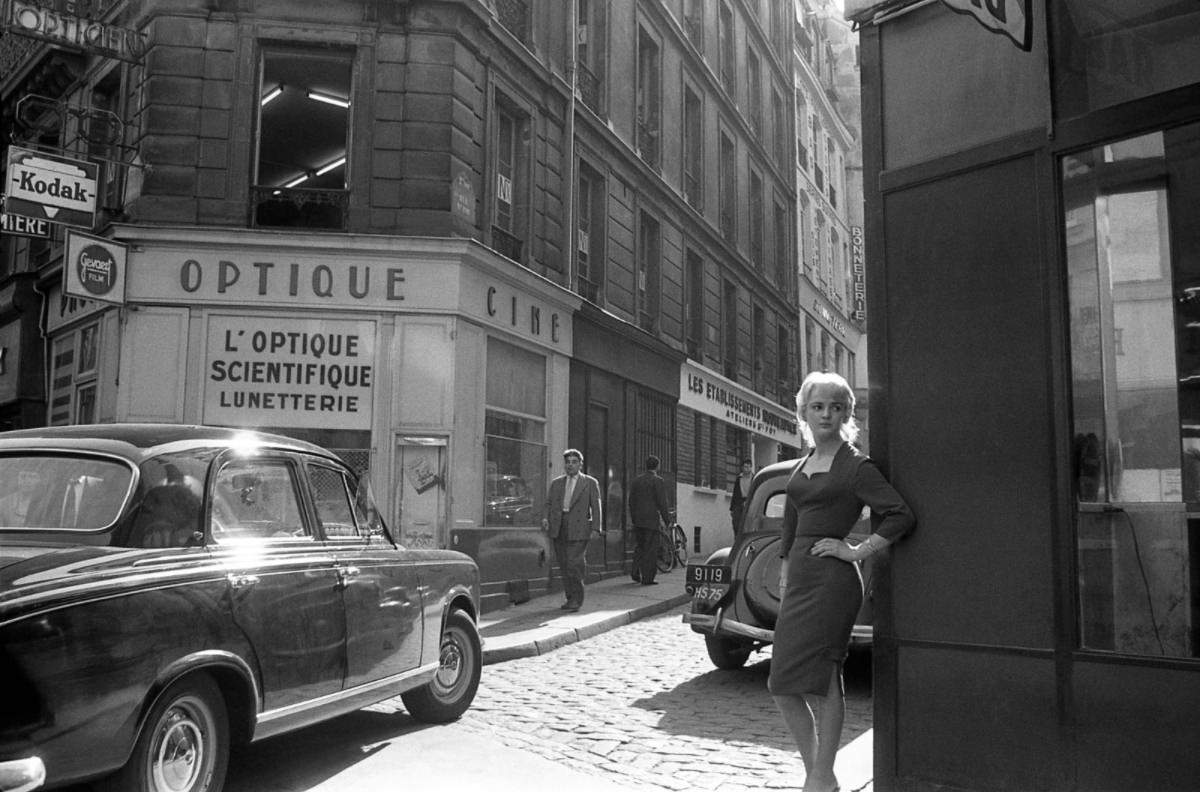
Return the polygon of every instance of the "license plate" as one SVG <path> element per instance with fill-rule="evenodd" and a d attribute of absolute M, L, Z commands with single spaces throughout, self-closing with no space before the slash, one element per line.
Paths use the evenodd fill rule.
<path fill-rule="evenodd" d="M 732 582 L 732 570 L 730 566 L 723 565 L 689 564 L 686 570 L 686 590 L 695 600 L 705 602 L 717 602 L 727 593 Z"/>

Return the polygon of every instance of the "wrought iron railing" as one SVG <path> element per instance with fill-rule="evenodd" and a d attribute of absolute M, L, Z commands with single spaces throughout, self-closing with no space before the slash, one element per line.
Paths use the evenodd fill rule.
<path fill-rule="evenodd" d="M 580 277 L 578 281 L 578 292 L 580 296 L 589 301 L 596 304 L 600 304 L 600 292 L 598 284 L 584 277 Z"/>
<path fill-rule="evenodd" d="M 294 227 L 345 230 L 348 226 L 349 190 L 332 190 L 254 186 L 252 190 L 252 210 L 251 225 L 255 227 Z"/>
<path fill-rule="evenodd" d="M 495 0 L 495 6 L 500 24 L 526 45 L 530 44 L 529 37 L 529 14 L 528 3 L 523 0 Z"/>
<path fill-rule="evenodd" d="M 498 226 L 493 225 L 491 230 L 492 242 L 492 248 L 497 252 L 518 263 L 522 261 L 523 240 Z"/>
<path fill-rule="evenodd" d="M 584 104 L 598 116 L 602 115 L 601 100 L 601 90 L 602 84 L 600 79 L 583 61 L 577 61 L 577 81 L 576 86 L 580 97 Z"/>

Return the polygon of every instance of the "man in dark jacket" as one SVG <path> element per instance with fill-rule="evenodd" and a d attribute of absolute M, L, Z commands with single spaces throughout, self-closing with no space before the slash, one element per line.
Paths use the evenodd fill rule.
<path fill-rule="evenodd" d="M 634 479 L 630 486 L 628 500 L 630 517 L 634 528 L 636 542 L 631 577 L 643 585 L 655 585 L 656 566 L 660 535 L 659 525 L 669 525 L 671 521 L 671 510 L 665 482 L 657 473 L 660 462 L 658 457 L 650 454 L 645 461 L 646 471 Z"/>

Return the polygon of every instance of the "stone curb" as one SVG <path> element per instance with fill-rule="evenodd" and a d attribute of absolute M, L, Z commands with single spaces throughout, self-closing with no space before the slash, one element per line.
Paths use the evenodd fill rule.
<path fill-rule="evenodd" d="M 485 637 L 482 661 L 484 666 L 516 659 L 540 655 L 597 635 L 644 618 L 668 611 L 691 600 L 689 595 L 682 594 L 672 598 L 637 607 L 625 612 L 574 628 L 566 628 L 547 637 L 529 639 L 489 649 Z"/>

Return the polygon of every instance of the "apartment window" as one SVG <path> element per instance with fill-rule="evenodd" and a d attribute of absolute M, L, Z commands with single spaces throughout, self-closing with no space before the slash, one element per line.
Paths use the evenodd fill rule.
<path fill-rule="evenodd" d="M 787 154 L 790 148 L 788 138 L 786 122 L 786 111 L 782 95 L 777 91 L 772 91 L 772 114 L 774 154 L 776 163 L 781 167 L 787 167 Z"/>
<path fill-rule="evenodd" d="M 605 214 L 604 209 L 604 180 L 599 172 L 585 164 L 580 163 L 577 215 L 577 259 L 578 293 L 591 302 L 600 303 L 604 283 L 603 246 Z"/>
<path fill-rule="evenodd" d="M 637 319 L 640 327 L 652 333 L 657 332 L 659 309 L 660 281 L 660 230 L 658 222 L 642 211 L 639 224 L 638 253 L 636 291 L 635 295 Z"/>
<path fill-rule="evenodd" d="M 726 3 L 722 2 L 719 9 L 718 29 L 719 37 L 719 69 L 722 85 L 730 96 L 736 96 L 735 79 L 733 13 L 731 9 Z"/>
<path fill-rule="evenodd" d="M 750 255 L 752 266 L 761 271 L 763 264 L 764 210 L 763 197 L 763 185 L 761 176 L 755 171 L 751 169 L 749 179 L 749 188 L 748 205 L 750 228 Z"/>
<path fill-rule="evenodd" d="M 816 279 L 815 264 L 818 260 L 816 250 L 816 240 L 810 215 L 810 208 L 807 196 L 801 195 L 798 207 L 800 237 L 798 241 L 798 252 L 803 264 L 805 273 L 814 283 Z"/>
<path fill-rule="evenodd" d="M 831 340 L 827 332 L 823 328 L 820 333 L 820 369 L 827 372 L 831 370 L 830 366 L 831 362 L 830 344 Z"/>
<path fill-rule="evenodd" d="M 646 30 L 642 29 L 639 32 L 638 47 L 636 99 L 637 103 L 637 145 L 639 154 L 645 162 L 653 167 L 658 167 L 660 154 L 659 142 L 660 106 L 660 58 L 659 47 Z"/>
<path fill-rule="evenodd" d="M 722 317 L 723 343 L 722 347 L 723 363 L 723 372 L 726 377 L 736 381 L 738 370 L 738 299 L 736 286 L 726 279 L 723 286 Z"/>
<path fill-rule="evenodd" d="M 765 312 L 761 306 L 755 305 L 752 311 L 752 323 L 753 369 L 752 382 L 754 390 L 760 392 L 764 391 L 767 380 L 766 362 L 768 358 L 766 347 L 766 341 L 767 337 Z"/>
<path fill-rule="evenodd" d="M 800 168 L 807 171 L 809 164 L 808 147 L 805 143 L 805 136 L 809 131 L 808 113 L 803 93 L 797 89 L 795 93 L 796 105 L 796 131 L 797 160 Z"/>
<path fill-rule="evenodd" d="M 704 16 L 703 18 L 705 0 L 684 0 L 683 23 L 686 35 L 697 51 L 703 54 L 704 50 Z"/>
<path fill-rule="evenodd" d="M 485 524 L 502 524 L 539 525 L 543 516 L 547 478 L 546 413 L 546 360 L 544 356 L 488 337 L 485 392 L 485 479 L 483 511 Z M 511 496 L 524 499 L 515 510 Z"/>
<path fill-rule="evenodd" d="M 818 370 L 817 366 L 816 351 L 816 326 L 812 318 L 806 315 L 804 322 L 805 369 L 802 375 L 806 376 L 811 373 Z"/>
<path fill-rule="evenodd" d="M 723 237 L 728 241 L 733 242 L 735 238 L 736 198 L 736 162 L 734 144 L 731 138 L 721 132 L 719 155 L 719 180 L 720 228 Z"/>
<path fill-rule="evenodd" d="M 703 211 L 703 132 L 702 109 L 700 97 L 689 87 L 684 88 L 684 148 L 683 157 L 685 198 L 691 206 L 699 211 Z"/>
<path fill-rule="evenodd" d="M 748 41 L 746 45 L 747 59 L 748 99 L 747 103 L 749 121 L 755 136 L 761 138 L 763 122 L 762 113 L 762 79 L 760 59 Z"/>
<path fill-rule="evenodd" d="M 603 115 L 604 88 L 607 63 L 607 22 L 608 0 L 577 0 L 577 60 L 576 85 L 580 96 L 585 105 L 598 115 Z"/>
<path fill-rule="evenodd" d="M 524 44 L 529 45 L 530 39 L 531 16 L 529 10 L 529 3 L 524 0 L 496 0 L 495 5 L 498 20 L 503 27 Z"/>
<path fill-rule="evenodd" d="M 492 247 L 499 253 L 517 262 L 522 262 L 528 223 L 529 198 L 528 193 L 529 139 L 529 117 L 505 96 L 497 92 L 495 103 L 495 140 L 494 144 L 495 168 L 493 203 Z"/>
<path fill-rule="evenodd" d="M 703 361 L 704 321 L 704 270 L 703 261 L 699 254 L 689 248 L 686 253 L 685 276 L 685 338 L 687 356 L 698 361 Z"/>
<path fill-rule="evenodd" d="M 792 280 L 789 276 L 791 259 L 791 251 L 788 231 L 789 223 L 787 209 L 784 204 L 776 201 L 774 205 L 774 255 L 775 267 L 774 278 L 776 285 L 790 297 Z"/>
<path fill-rule="evenodd" d="M 780 316 L 777 326 L 776 357 L 776 375 L 778 383 L 777 391 L 785 403 L 790 394 L 793 385 L 792 378 L 790 346 L 791 344 L 790 335 L 784 319 Z"/>
<path fill-rule="evenodd" d="M 351 137 L 352 53 L 313 48 L 264 49 L 260 62 L 258 137 L 253 194 L 253 224 L 262 227 L 300 227 L 344 230 L 347 226 L 349 174 L 347 147 Z"/>

